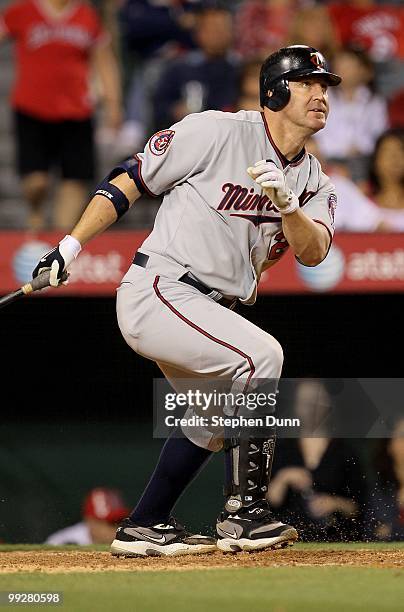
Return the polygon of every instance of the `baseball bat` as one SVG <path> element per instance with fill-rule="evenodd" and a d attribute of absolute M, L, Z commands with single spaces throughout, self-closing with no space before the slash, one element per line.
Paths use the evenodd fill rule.
<path fill-rule="evenodd" d="M 49 270 L 42 273 L 28 283 L 24 285 L 17 290 L 6 295 L 0 298 L 0 308 L 1 308 L 28 294 L 42 289 L 46 287 L 50 286 L 50 272 Z M 68 279 L 69 274 L 64 270 L 61 280 L 62 282 Z"/>

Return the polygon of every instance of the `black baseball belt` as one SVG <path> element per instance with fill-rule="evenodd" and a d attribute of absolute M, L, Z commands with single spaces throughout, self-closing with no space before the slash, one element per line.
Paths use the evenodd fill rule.
<path fill-rule="evenodd" d="M 237 298 L 229 299 L 225 298 L 220 292 L 210 288 L 190 274 L 192 273 L 187 272 L 177 280 L 197 289 L 201 293 L 210 297 L 219 304 L 228 308 L 233 308 L 237 302 Z M 132 263 L 141 267 L 146 268 L 149 260 L 149 256 L 137 250 L 133 259 Z"/>

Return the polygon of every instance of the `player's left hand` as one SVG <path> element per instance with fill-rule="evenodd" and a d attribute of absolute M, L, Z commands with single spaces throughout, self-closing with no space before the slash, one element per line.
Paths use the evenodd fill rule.
<path fill-rule="evenodd" d="M 35 278 L 42 273 L 48 270 L 50 271 L 50 286 L 57 287 L 61 284 L 67 284 L 67 281 L 62 280 L 63 273 L 75 259 L 81 250 L 81 246 L 78 240 L 67 234 L 62 241 L 60 241 L 58 246 L 54 248 L 43 256 L 33 271 L 32 277 Z"/>
<path fill-rule="evenodd" d="M 286 178 L 284 172 L 280 169 L 272 161 L 262 160 L 254 164 L 254 166 L 247 169 L 248 173 L 255 182 L 262 187 L 265 193 L 276 207 L 282 214 L 289 214 L 295 211 L 299 206 L 298 198 L 286 184 Z"/>

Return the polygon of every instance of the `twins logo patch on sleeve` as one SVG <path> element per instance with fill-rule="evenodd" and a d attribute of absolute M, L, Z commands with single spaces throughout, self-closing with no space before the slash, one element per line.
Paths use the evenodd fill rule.
<path fill-rule="evenodd" d="M 153 154 L 159 156 L 164 154 L 167 150 L 170 145 L 176 131 L 170 130 L 165 130 L 155 133 L 151 138 L 149 142 L 149 148 Z"/>

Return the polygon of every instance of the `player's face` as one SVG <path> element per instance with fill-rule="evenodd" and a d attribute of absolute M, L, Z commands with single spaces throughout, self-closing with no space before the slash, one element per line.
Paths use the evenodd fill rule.
<path fill-rule="evenodd" d="M 291 93 L 290 101 L 284 110 L 286 115 L 290 121 L 301 127 L 305 127 L 313 134 L 325 127 L 329 111 L 328 92 L 327 93 L 328 86 L 326 81 L 322 79 L 308 77 L 299 81 L 290 81 L 289 85 Z"/>

